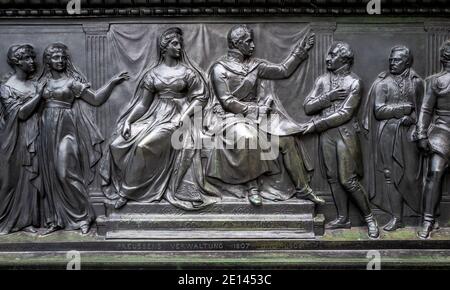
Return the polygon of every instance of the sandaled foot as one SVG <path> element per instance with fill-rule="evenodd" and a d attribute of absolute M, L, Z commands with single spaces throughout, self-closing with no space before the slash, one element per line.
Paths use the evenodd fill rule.
<path fill-rule="evenodd" d="M 37 233 L 38 231 L 32 226 L 28 226 L 30 227 L 26 227 L 21 230 L 28 233 Z"/>

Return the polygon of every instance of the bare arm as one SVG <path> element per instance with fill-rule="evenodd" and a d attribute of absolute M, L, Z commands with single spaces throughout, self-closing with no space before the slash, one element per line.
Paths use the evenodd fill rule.
<path fill-rule="evenodd" d="M 31 116 L 38 106 L 42 96 L 43 91 L 45 87 L 46 83 L 39 83 L 36 90 L 36 93 L 30 100 L 23 104 L 19 111 L 19 117 L 21 120 L 25 120 L 29 118 Z"/>
<path fill-rule="evenodd" d="M 129 115 L 125 120 L 121 129 L 122 131 L 121 133 L 124 139 L 128 139 L 131 135 L 131 124 L 133 123 L 145 114 L 149 109 L 154 98 L 154 93 L 149 91 L 145 89 L 142 97 L 135 106 Z"/>
<path fill-rule="evenodd" d="M 41 99 L 41 95 L 40 94 L 36 94 L 35 96 L 25 103 L 23 105 L 20 109 L 19 112 L 19 116 L 20 120 L 25 120 L 29 118 L 33 113 L 37 107 Z"/>
<path fill-rule="evenodd" d="M 81 98 L 88 103 L 94 106 L 99 106 L 101 105 L 108 99 L 112 92 L 115 87 L 124 81 L 129 79 L 127 72 L 123 72 L 117 76 L 113 77 L 110 81 L 101 88 L 95 91 L 91 89 L 87 89 L 82 93 Z"/>
<path fill-rule="evenodd" d="M 131 124 L 133 123 L 141 117 L 149 110 L 150 106 L 152 103 L 154 98 L 154 94 L 148 90 L 144 90 L 143 95 L 141 99 L 135 106 L 128 117 L 125 121 L 126 123 Z"/>

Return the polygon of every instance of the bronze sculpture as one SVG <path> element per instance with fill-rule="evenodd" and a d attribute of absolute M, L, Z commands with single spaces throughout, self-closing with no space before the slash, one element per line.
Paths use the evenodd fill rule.
<path fill-rule="evenodd" d="M 34 233 L 41 225 L 39 204 L 41 196 L 36 152 L 38 133 L 38 119 L 35 113 L 40 102 L 43 85 L 38 85 L 33 78 L 36 71 L 35 55 L 34 48 L 26 43 L 21 45 L 14 45 L 9 48 L 7 55 L 8 64 L 13 68 L 14 72 L 6 76 L 0 84 L 0 98 L 1 104 L 0 119 L 0 138 L 2 142 L 0 148 L 0 163 L 4 166 L 0 180 L 0 234 L 5 234 L 21 230 Z"/>
<path fill-rule="evenodd" d="M 189 123 L 196 107 L 201 110 L 208 100 L 208 89 L 201 72 L 191 63 L 184 50 L 183 34 L 180 28 L 170 28 L 163 32 L 159 39 L 159 55 L 158 62 L 147 70 L 139 83 L 134 96 L 129 106 L 118 122 L 118 132 L 114 135 L 102 165 L 103 190 L 107 196 L 119 197 L 114 205 L 117 210 L 122 207 L 130 200 L 147 203 L 165 199 L 174 205 L 187 210 L 199 209 L 220 200 L 219 194 L 205 188 L 199 153 L 193 143 L 200 131 Z M 178 129 L 184 132 L 181 149 L 175 149 L 172 142 L 172 136 Z"/>
<path fill-rule="evenodd" d="M 337 211 L 337 218 L 326 225 L 327 229 L 347 228 L 351 226 L 348 214 L 348 194 L 351 197 L 363 215 L 368 227 L 368 234 L 370 238 L 379 238 L 378 226 L 371 209 L 367 195 L 359 180 L 363 173 L 361 150 L 357 133 L 358 127 L 358 122 L 355 117 L 361 101 L 361 82 L 358 76 L 351 72 L 354 58 L 354 54 L 350 46 L 343 42 L 335 42 L 329 49 L 326 61 L 328 72 L 317 79 L 313 89 L 306 98 L 304 104 L 305 112 L 309 115 L 316 115 L 313 119 L 304 125 L 303 135 L 316 132 L 320 133 L 320 141 L 321 159 L 334 198 Z"/>
<path fill-rule="evenodd" d="M 306 159 L 306 152 L 293 136 L 300 131 L 301 127 L 294 122 L 284 110 L 280 102 L 269 92 L 260 92 L 263 88 L 270 89 L 270 84 L 262 80 L 273 80 L 289 78 L 303 61 L 308 57 L 308 52 L 314 45 L 314 36 L 309 36 L 299 43 L 282 64 L 274 64 L 267 61 L 252 57 L 255 47 L 253 39 L 253 32 L 247 25 L 236 25 L 227 34 L 228 48 L 228 53 L 213 64 L 210 73 L 210 80 L 214 97 L 213 110 L 223 118 L 225 122 L 215 121 L 212 125 L 214 133 L 217 137 L 227 133 L 222 142 L 232 146 L 222 149 L 211 150 L 206 171 L 207 176 L 221 188 L 238 187 L 234 194 L 242 198 L 246 191 L 250 203 L 256 206 L 262 205 L 262 195 L 273 200 L 285 200 L 295 195 L 299 198 L 307 199 L 319 204 L 324 204 L 323 198 L 317 197 L 308 184 L 307 170 L 312 168 Z M 262 189 L 261 184 L 268 176 L 276 174 L 279 167 L 288 175 L 286 182 L 292 183 L 294 188 L 292 193 L 275 194 L 275 189 Z M 280 160 L 264 160 L 260 156 L 265 146 L 260 144 L 266 142 L 265 138 L 279 138 L 279 144 L 271 145 L 279 147 L 281 154 Z M 271 124 L 265 128 L 258 121 L 271 113 L 276 113 L 280 119 L 279 123 Z M 242 148 L 235 145 L 242 141 L 257 146 Z"/>
<path fill-rule="evenodd" d="M 420 204 L 421 174 L 419 155 L 414 136 L 415 126 L 423 97 L 424 83 L 418 74 L 412 69 L 413 57 L 410 49 L 404 46 L 394 46 L 391 51 L 389 62 L 390 71 L 381 73 L 371 87 L 365 108 L 364 128 L 370 131 L 371 142 L 376 144 L 376 149 L 373 154 L 374 173 L 370 178 L 374 178 L 371 202 L 387 212 L 392 216 L 388 224 L 384 226 L 384 230 L 391 231 L 404 227 L 403 220 L 403 206 L 407 206 L 415 213 L 420 213 Z"/>
<path fill-rule="evenodd" d="M 83 234 L 88 233 L 91 225 L 95 218 L 88 196 L 87 185 L 93 181 L 95 170 L 95 166 L 101 156 L 100 144 L 103 139 L 92 119 L 80 106 L 80 99 L 93 106 L 98 106 L 105 102 L 115 87 L 128 78 L 127 74 L 123 73 L 113 78 L 103 87 L 96 91 L 90 89 L 85 77 L 72 63 L 68 49 L 64 44 L 55 43 L 48 46 L 43 53 L 44 67 L 39 82 L 46 84 L 42 94 L 44 102 L 39 125 L 40 133 L 38 145 L 39 166 L 45 197 L 43 204 L 43 221 L 47 229 L 44 235 L 60 229 L 80 229 Z"/>
<path fill-rule="evenodd" d="M 253 31 L 245 25 L 237 25 L 228 32 L 228 54 L 213 62 L 208 79 L 189 59 L 184 48 L 183 33 L 179 28 L 166 29 L 158 39 L 158 61 L 144 72 L 129 105 L 117 122 L 117 128 L 104 152 L 100 172 L 104 194 L 115 201 L 115 209 L 123 208 L 129 200 L 144 203 L 166 201 L 183 210 L 202 210 L 221 199 L 230 192 L 236 197 L 248 199 L 252 205 L 260 206 L 264 200 L 285 201 L 295 196 L 321 204 L 325 202 L 314 193 L 310 185 L 311 163 L 304 147 L 303 134 L 320 133 L 320 158 L 332 192 L 338 217 L 326 225 L 328 229 L 350 228 L 348 199 L 353 199 L 365 218 L 371 239 L 379 236 L 378 228 L 361 182 L 363 168 L 358 133 L 360 129 L 356 116 L 362 95 L 360 78 L 352 73 L 353 53 L 348 44 L 340 42 L 333 44 L 326 59 L 328 73 L 318 78 L 313 91 L 305 98 L 304 107 L 306 113 L 315 117 L 303 126 L 290 118 L 277 98 L 273 80 L 289 78 L 307 58 L 314 43 L 314 36 L 307 36 L 297 44 L 283 63 L 275 64 L 254 57 Z M 8 62 L 15 72 L 6 76 L 0 83 L 1 109 L 0 113 L 1 161 L 7 169 L 0 172 L 0 233 L 4 234 L 21 230 L 35 233 L 37 227 L 47 227 L 45 234 L 61 229 L 74 229 L 87 233 L 95 218 L 89 198 L 88 188 L 94 180 L 95 167 L 103 153 L 99 148 L 103 140 L 92 116 L 80 106 L 79 98 L 91 105 L 98 106 L 105 102 L 115 86 L 128 78 L 127 74 L 118 75 L 97 92 L 90 90 L 86 79 L 72 63 L 66 46 L 56 42 L 45 49 L 43 71 L 38 81 L 34 81 L 35 68 L 33 47 L 29 45 L 14 45 L 8 50 Z M 381 73 L 373 84 L 366 100 L 363 124 L 377 150 L 370 155 L 372 164 L 368 164 L 371 201 L 389 214 L 391 219 L 383 228 L 388 232 L 404 227 L 404 207 L 424 215 L 419 237 L 428 238 L 436 225 L 442 192 L 440 188 L 447 164 L 446 108 L 448 53 L 450 44 L 446 43 L 440 50 L 444 71 L 428 79 L 424 101 L 421 107 L 424 82 L 412 68 L 412 54 L 407 46 L 394 46 L 391 51 L 389 72 Z M 236 142 L 225 135 L 230 132 L 250 143 L 254 141 L 260 146 L 253 149 L 197 148 L 195 142 L 207 136 L 221 136 L 225 144 Z M 424 209 L 420 212 L 419 195 L 422 157 L 428 157 L 427 181 L 423 189 Z M 273 159 L 262 159 L 261 155 L 276 140 L 280 155 Z M 191 123 L 196 109 L 208 117 L 200 129 Z M 271 123 L 271 116 L 279 116 L 281 121 Z M 180 142 L 181 148 L 175 148 L 174 142 Z M 14 174 L 20 182 L 10 179 Z"/>
<path fill-rule="evenodd" d="M 422 226 L 417 235 L 423 239 L 429 238 L 436 222 L 437 214 L 442 194 L 441 188 L 442 180 L 448 166 L 448 159 L 450 155 L 450 136 L 449 132 L 450 114 L 449 99 L 450 93 L 450 41 L 446 41 L 442 46 L 440 50 L 440 58 L 443 68 L 441 72 L 426 79 L 426 84 L 425 95 L 423 100 L 417 125 L 417 132 L 418 146 L 424 153 L 428 155 L 428 169 L 426 179 L 423 190 L 423 217 Z"/>

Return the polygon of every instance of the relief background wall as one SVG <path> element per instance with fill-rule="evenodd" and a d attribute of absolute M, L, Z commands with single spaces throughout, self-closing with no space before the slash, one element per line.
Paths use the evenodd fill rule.
<path fill-rule="evenodd" d="M 0 19 L 0 75 L 11 71 L 6 62 L 6 52 L 10 45 L 17 43 L 30 43 L 36 48 L 38 64 L 42 64 L 42 53 L 47 45 L 54 42 L 63 42 L 69 47 L 74 62 L 87 76 L 94 88 L 98 88 L 114 74 L 126 68 L 133 77 L 127 84 L 115 90 L 109 101 L 99 109 L 85 108 L 96 112 L 97 122 L 106 139 L 110 136 L 120 112 L 131 98 L 137 81 L 144 68 L 157 59 L 156 38 L 165 29 L 170 26 L 178 26 L 184 30 L 186 51 L 193 62 L 206 72 L 214 60 L 227 52 L 226 33 L 236 23 L 248 23 L 255 31 L 256 56 L 275 62 L 281 61 L 299 40 L 297 36 L 305 29 L 309 29 L 317 34 L 316 45 L 307 62 L 288 80 L 276 81 L 277 92 L 291 115 L 299 121 L 307 121 L 302 105 L 304 98 L 311 88 L 316 77 L 325 72 L 325 55 L 330 44 L 335 40 L 341 40 L 350 43 L 355 52 L 354 72 L 362 78 L 365 98 L 372 83 L 380 72 L 387 70 L 390 47 L 399 44 L 407 45 L 412 51 L 415 58 L 414 69 L 424 78 L 440 70 L 438 50 L 441 44 L 450 37 L 450 20 L 429 21 L 422 18 L 402 20 L 391 18 L 377 18 L 375 22 L 364 17 L 349 18 L 317 17 L 312 19 L 304 17 L 263 18 L 185 18 L 146 19 L 140 18 L 123 20 L 115 18 L 59 20 L 55 19 L 41 20 L 21 19 Z M 317 155 L 317 137 L 307 137 L 305 141 L 315 163 L 315 172 L 312 183 L 313 189 L 320 191 L 327 201 L 327 205 L 320 210 L 329 219 L 334 217 L 335 212 L 327 181 L 321 174 Z M 446 177 L 443 188 L 444 193 L 441 223 L 450 221 L 450 177 Z M 375 149 L 365 139 L 361 138 L 365 156 Z M 92 196 L 99 196 L 98 180 L 92 189 Z M 354 215 L 354 220 L 358 219 L 360 215 Z M 411 219 L 409 223 L 415 223 L 416 219 Z M 366 178 L 365 183 L 372 182 Z"/>

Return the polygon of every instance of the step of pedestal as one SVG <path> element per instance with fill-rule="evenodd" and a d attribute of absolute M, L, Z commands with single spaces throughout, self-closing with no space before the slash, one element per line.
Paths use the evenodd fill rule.
<path fill-rule="evenodd" d="M 111 240 L 127 240 L 131 239 L 136 240 L 142 239 L 143 240 L 219 240 L 236 239 L 240 240 L 255 239 L 261 240 L 262 239 L 314 239 L 314 232 L 307 232 L 299 230 L 281 229 L 264 230 L 244 231 L 216 230 L 197 230 L 193 229 L 189 230 L 183 230 L 179 229 L 177 230 L 138 230 L 140 231 L 133 230 L 111 231 L 106 234 L 105 238 Z"/>
<path fill-rule="evenodd" d="M 203 229 L 223 229 L 242 230 L 265 229 L 279 228 L 300 229 L 307 231 L 314 231 L 314 219 L 312 214 L 294 215 L 195 215 L 191 214 L 179 215 L 154 215 L 132 214 L 123 215 L 117 214 L 113 214 L 109 216 L 101 216 L 97 218 L 97 224 L 98 228 L 105 228 L 109 231 L 116 230 L 144 230 L 167 229 L 190 229 L 194 228 Z"/>
<path fill-rule="evenodd" d="M 297 199 L 293 199 L 286 201 L 280 202 L 264 201 L 263 205 L 259 207 L 252 206 L 247 199 L 224 198 L 221 202 L 197 211 L 190 211 L 198 215 L 203 215 L 214 214 L 218 215 L 225 214 L 280 214 L 284 215 L 295 214 L 306 214 L 314 212 L 314 204 L 309 201 Z M 163 201 L 156 203 L 142 203 L 130 202 L 122 208 L 118 210 L 114 209 L 114 203 L 111 201 L 105 204 L 107 216 L 114 214 L 168 214 L 181 215 L 186 214 L 185 210 L 177 208 L 169 203 Z"/>

